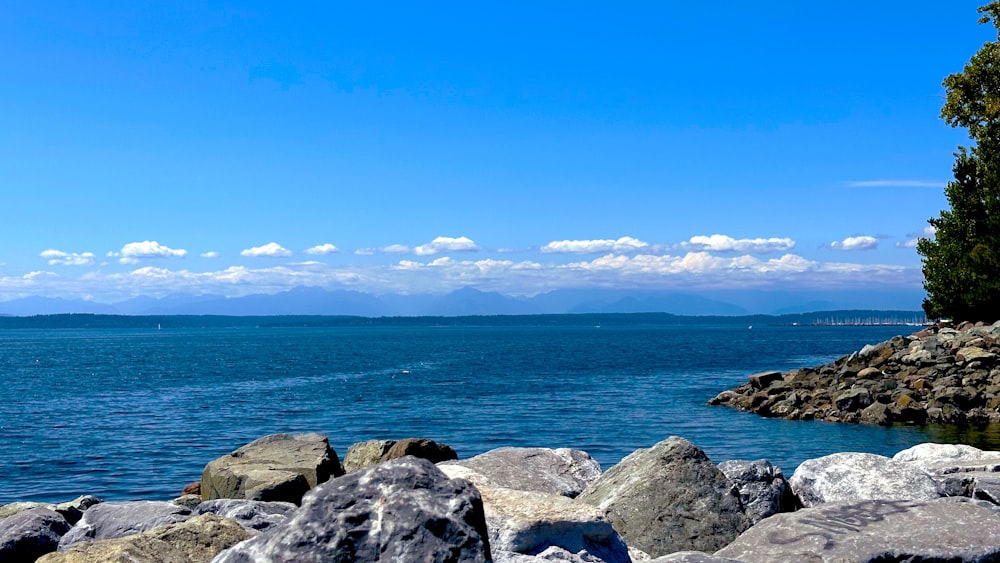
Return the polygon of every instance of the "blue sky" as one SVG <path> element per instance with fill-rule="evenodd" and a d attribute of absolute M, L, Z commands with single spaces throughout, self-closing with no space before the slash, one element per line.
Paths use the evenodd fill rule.
<path fill-rule="evenodd" d="M 517 2 L 298 4 L 276 3 L 14 2 L 0 10 L 0 301 L 35 295 L 113 302 L 140 295 L 273 293 L 301 285 L 372 292 L 441 293 L 467 286 L 514 295 L 530 295 L 565 287 L 630 287 L 651 289 L 920 287 L 920 261 L 911 244 L 943 207 L 955 149 L 968 138 L 939 120 L 945 75 L 959 70 L 984 41 L 996 38 L 992 26 L 976 25 L 978 1 L 711 2 Z"/>

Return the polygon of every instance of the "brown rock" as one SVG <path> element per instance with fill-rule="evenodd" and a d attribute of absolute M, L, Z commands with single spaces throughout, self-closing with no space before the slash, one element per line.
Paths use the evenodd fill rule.
<path fill-rule="evenodd" d="M 188 495 L 201 495 L 201 481 L 197 481 L 189 484 L 183 488 L 181 496 Z"/>
<path fill-rule="evenodd" d="M 456 452 L 449 446 L 435 442 L 432 440 L 424 438 L 409 438 L 395 442 L 383 456 L 380 461 L 383 462 L 403 457 L 408 455 L 428 460 L 434 463 L 458 459 Z"/>

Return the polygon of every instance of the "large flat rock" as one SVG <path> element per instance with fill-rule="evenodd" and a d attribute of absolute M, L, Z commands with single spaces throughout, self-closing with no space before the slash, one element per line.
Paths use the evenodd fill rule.
<path fill-rule="evenodd" d="M 140 533 L 161 526 L 181 522 L 193 517 L 190 509 L 168 502 L 158 501 L 116 501 L 97 504 L 84 512 L 82 518 L 61 539 L 59 545 L 60 550 L 64 550 L 73 545 L 82 542 L 117 538 Z"/>
<path fill-rule="evenodd" d="M 491 548 L 496 553 L 504 551 L 527 555 L 538 555 L 554 546 L 581 558 L 587 557 L 610 563 L 629 563 L 630 559 L 627 546 L 600 509 L 589 504 L 578 502 L 560 495 L 495 487 L 484 486 L 480 488 L 483 500 Z"/>
<path fill-rule="evenodd" d="M 550 449 L 546 448 L 502 447 L 467 459 L 442 463 L 440 467 L 447 472 L 448 465 L 459 465 L 475 471 L 468 476 L 475 484 L 554 494 L 575 498 L 589 485 L 598 479 L 602 473 L 600 464 L 584 451 L 567 448 Z M 477 474 L 485 479 L 479 480 Z"/>
<path fill-rule="evenodd" d="M 315 486 L 343 473 L 338 456 L 330 446 L 326 437 L 315 433 L 299 434 L 277 434 L 263 437 L 209 463 L 202 472 L 201 491 L 203 500 L 228 498 L 299 503 L 303 494 Z"/>
<path fill-rule="evenodd" d="M 159 527 L 137 534 L 119 538 L 77 544 L 65 551 L 50 554 L 40 559 L 38 563 L 208 563 L 220 551 L 250 537 L 252 533 L 233 521 L 213 514 L 205 514 L 182 522 Z"/>
<path fill-rule="evenodd" d="M 919 467 L 874 454 L 850 452 L 834 454 L 804 461 L 796 470 L 789 481 L 794 493 L 806 508 L 829 502 L 878 499 L 893 500 L 933 499 L 942 496 L 938 485 L 932 477 Z"/>
<path fill-rule="evenodd" d="M 1000 560 L 1000 513 L 973 502 L 962 502 L 958 499 L 941 499 L 933 501 L 891 500 L 877 500 L 850 502 L 834 502 L 790 513 L 777 514 L 755 525 L 726 547 L 716 552 L 715 556 L 753 563 L 842 562 L 863 563 L 917 561 L 928 563 L 986 562 Z"/>

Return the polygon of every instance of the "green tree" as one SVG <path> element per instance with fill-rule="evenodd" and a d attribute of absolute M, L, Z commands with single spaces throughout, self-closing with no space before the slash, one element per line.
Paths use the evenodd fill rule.
<path fill-rule="evenodd" d="M 955 154 L 954 178 L 944 191 L 950 207 L 928 221 L 935 230 L 934 239 L 918 240 L 917 251 L 922 257 L 925 290 L 928 294 L 922 305 L 929 318 L 949 317 L 956 320 L 1000 320 L 1000 0 L 979 8 L 981 24 L 991 22 L 998 31 L 997 41 L 987 41 L 965 66 L 962 72 L 949 75 L 943 82 L 948 94 L 940 115 L 950 126 L 967 128 L 974 147 L 960 147 Z"/>

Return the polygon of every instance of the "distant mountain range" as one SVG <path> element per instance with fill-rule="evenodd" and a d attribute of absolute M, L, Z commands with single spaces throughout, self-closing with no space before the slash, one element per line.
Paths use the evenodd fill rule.
<path fill-rule="evenodd" d="M 302 287 L 275 294 L 259 294 L 240 297 L 177 295 L 161 298 L 140 297 L 112 304 L 54 298 L 30 297 L 0 303 L 0 315 L 19 316 L 77 313 L 124 315 L 218 315 L 241 316 L 290 315 L 344 315 L 373 317 L 396 316 L 446 316 L 587 313 L 669 313 L 677 315 L 743 316 L 756 314 L 777 315 L 834 310 L 886 310 L 919 311 L 924 294 L 920 290 L 870 291 L 808 291 L 720 290 L 691 293 L 666 291 L 562 289 L 524 299 L 470 288 L 461 289 L 445 295 L 376 295 L 350 291 Z"/>

